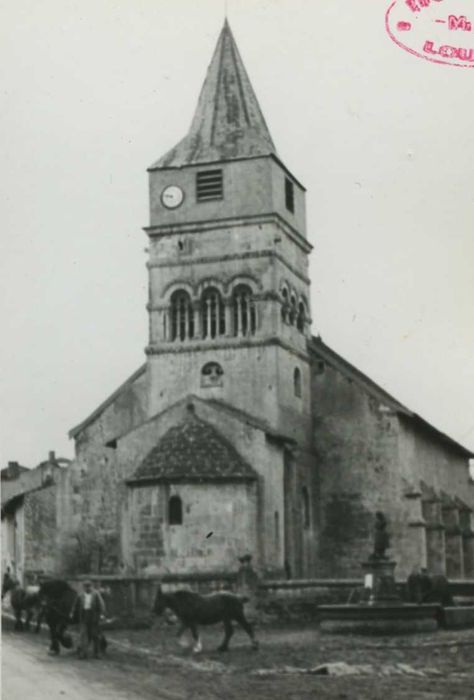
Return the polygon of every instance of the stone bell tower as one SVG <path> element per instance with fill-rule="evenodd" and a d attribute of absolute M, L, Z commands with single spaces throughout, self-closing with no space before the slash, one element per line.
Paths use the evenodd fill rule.
<path fill-rule="evenodd" d="M 310 331 L 308 257 L 311 247 L 306 238 L 305 211 L 305 190 L 279 158 L 227 21 L 219 37 L 187 136 L 149 168 L 150 198 L 150 224 L 145 230 L 149 237 L 149 343 L 147 348 L 150 414 L 155 414 L 192 392 L 207 399 L 216 399 L 266 421 L 272 429 L 301 434 L 309 416 L 310 388 L 307 341 Z"/>

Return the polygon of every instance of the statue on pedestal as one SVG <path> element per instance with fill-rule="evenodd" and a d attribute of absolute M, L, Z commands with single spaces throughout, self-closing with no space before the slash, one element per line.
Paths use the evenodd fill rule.
<path fill-rule="evenodd" d="M 387 521 L 384 514 L 380 511 L 377 511 L 375 517 L 374 540 L 374 548 L 373 552 L 370 556 L 370 560 L 387 560 L 386 551 L 390 545 L 390 537 L 387 531 Z"/>

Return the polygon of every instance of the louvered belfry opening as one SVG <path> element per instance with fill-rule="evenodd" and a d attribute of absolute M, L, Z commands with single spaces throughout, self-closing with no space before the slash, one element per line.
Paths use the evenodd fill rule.
<path fill-rule="evenodd" d="M 222 168 L 197 172 L 196 183 L 196 197 L 197 201 L 205 201 L 223 198 L 223 173 Z"/>

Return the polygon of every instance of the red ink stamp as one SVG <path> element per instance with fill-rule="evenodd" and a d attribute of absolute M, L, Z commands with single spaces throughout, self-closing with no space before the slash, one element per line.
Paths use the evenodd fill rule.
<path fill-rule="evenodd" d="M 420 58 L 436 63 L 474 69 L 474 0 L 393 0 L 386 13 L 385 20 L 386 30 L 392 41 L 409 53 Z"/>

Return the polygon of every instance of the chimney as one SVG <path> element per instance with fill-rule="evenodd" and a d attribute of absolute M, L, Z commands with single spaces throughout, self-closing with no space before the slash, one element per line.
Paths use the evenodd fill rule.
<path fill-rule="evenodd" d="M 8 464 L 8 478 L 14 480 L 18 478 L 20 473 L 19 465 L 17 461 L 9 461 Z"/>
<path fill-rule="evenodd" d="M 55 451 L 49 451 L 49 456 L 48 461 L 53 463 L 56 462 Z"/>

